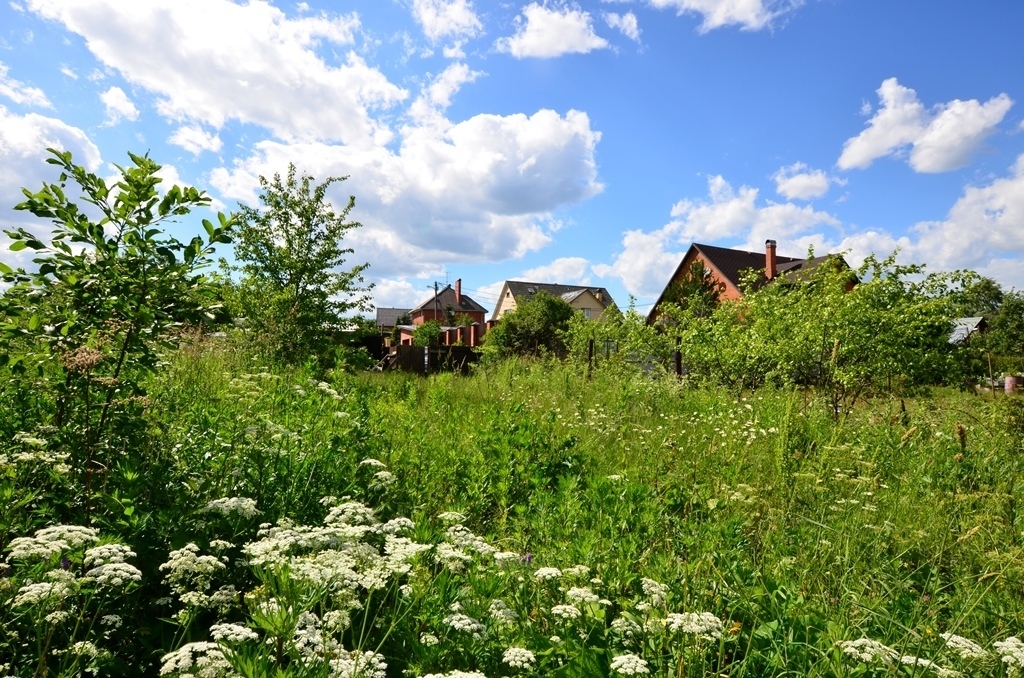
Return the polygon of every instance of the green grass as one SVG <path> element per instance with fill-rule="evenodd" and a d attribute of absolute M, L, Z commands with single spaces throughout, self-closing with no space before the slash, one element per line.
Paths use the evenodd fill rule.
<path fill-rule="evenodd" d="M 151 561 L 137 598 L 146 639 L 126 639 L 151 662 L 183 638 L 147 607 L 166 593 L 157 566 L 171 549 L 216 535 L 239 543 L 256 538 L 256 523 L 284 518 L 315 525 L 323 518 L 322 496 L 351 497 L 376 508 L 382 520 L 405 515 L 417 522 L 416 537 L 427 544 L 443 535 L 439 512 L 461 511 L 467 527 L 501 550 L 530 554 L 531 567 L 588 565 L 617 609 L 638 596 L 643 576 L 669 585 L 671 611 L 711 611 L 729 629 L 719 647 L 677 666 L 680 675 L 863 675 L 871 669 L 844 656 L 836 642 L 866 637 L 975 675 L 1003 675 L 998 658 L 970 669 L 942 647 L 941 632 L 967 636 L 985 647 L 1024 630 L 1024 571 L 1017 477 L 1023 454 L 1020 399 L 991 398 L 942 390 L 905 400 L 876 397 L 836 422 L 811 392 L 765 390 L 741 394 L 703 389 L 606 365 L 591 376 L 572 362 L 507 362 L 482 368 L 468 377 L 445 375 L 422 378 L 399 374 L 334 375 L 321 387 L 305 371 L 270 366 L 230 342 L 204 341 L 181 348 L 149 386 L 147 447 L 110 470 L 103 490 L 109 511 L 97 523 Z M 417 614 L 399 623 L 388 644 L 396 667 L 441 671 L 441 655 L 414 654 L 408 647 L 450 601 L 511 595 L 509 580 L 445 581 L 434 578 Z M 252 497 L 263 513 L 258 520 L 218 522 L 200 509 L 215 498 Z M 473 667 L 501 668 L 500 651 L 479 644 L 462 650 L 482 657 Z M 366 458 L 379 459 L 397 479 L 390 487 L 376 483 Z M 41 511 L 17 523 L 40 527 L 59 518 Z M 922 667 L 903 667 L 904 675 L 927 675 Z M 257 584 L 251 574 L 238 580 L 239 588 Z M 128 521 L 114 509 L 136 506 Z M 202 639 L 200 624 L 187 638 Z"/>

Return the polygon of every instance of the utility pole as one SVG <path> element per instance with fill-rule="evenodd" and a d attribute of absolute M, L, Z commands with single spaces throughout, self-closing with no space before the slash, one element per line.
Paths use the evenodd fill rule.
<path fill-rule="evenodd" d="M 438 283 L 436 280 L 434 283 L 434 290 L 435 294 L 434 298 L 435 312 L 434 320 L 439 323 L 438 316 L 439 311 L 438 290 Z"/>

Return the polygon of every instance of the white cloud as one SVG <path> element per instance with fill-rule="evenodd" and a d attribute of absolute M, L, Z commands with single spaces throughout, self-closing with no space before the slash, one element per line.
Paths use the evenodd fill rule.
<path fill-rule="evenodd" d="M 83 131 L 60 120 L 31 113 L 23 116 L 10 112 L 0 104 L 0 228 L 25 227 L 38 233 L 49 233 L 49 223 L 39 219 L 26 212 L 15 212 L 12 207 L 23 200 L 22 187 L 37 191 L 44 181 L 56 181 L 57 169 L 44 161 L 49 155 L 45 149 L 51 147 L 72 152 L 74 161 L 93 172 L 97 171 L 102 163 L 99 150 Z M 12 253 L 7 250 L 5 242 L 0 242 L 0 261 L 15 265 L 27 265 L 31 258 L 31 252 Z"/>
<path fill-rule="evenodd" d="M 494 47 L 499 51 L 508 53 L 517 58 L 535 57 L 540 58 L 550 58 L 572 53 L 584 53 L 608 47 L 607 41 L 595 34 L 590 13 L 576 7 L 564 6 L 550 8 L 534 2 L 523 8 L 521 15 L 516 18 L 517 30 L 515 35 L 497 40 Z"/>
<path fill-rule="evenodd" d="M 178 128 L 168 140 L 169 143 L 179 146 L 196 156 L 205 151 L 219 152 L 223 145 L 221 140 L 217 134 L 208 132 L 198 125 L 186 125 Z"/>
<path fill-rule="evenodd" d="M 976 100 L 963 101 L 957 100 L 937 105 L 932 113 L 927 111 L 914 90 L 900 85 L 896 78 L 888 78 L 877 91 L 882 105 L 867 123 L 868 127 L 857 136 L 847 140 L 837 164 L 841 169 L 867 168 L 875 159 L 889 155 L 901 155 L 910 147 L 909 162 L 915 171 L 932 173 L 949 171 L 965 166 L 983 141 L 996 130 L 1013 103 L 1009 96 L 1002 93 L 983 104 Z"/>
<path fill-rule="evenodd" d="M 832 182 L 843 184 L 845 182 L 831 178 L 822 170 L 811 170 L 805 163 L 798 163 L 780 168 L 772 177 L 776 184 L 776 189 L 778 194 L 788 199 L 810 200 L 826 195 Z"/>
<path fill-rule="evenodd" d="M 482 29 L 482 25 L 473 9 L 472 3 L 468 0 L 413 0 L 413 14 L 415 19 L 423 28 L 424 34 L 433 42 L 449 37 L 458 38 L 472 37 L 479 34 Z"/>
<path fill-rule="evenodd" d="M 78 74 L 70 67 L 66 65 L 63 65 L 60 70 L 62 74 L 74 80 L 78 80 Z"/>
<path fill-rule="evenodd" d="M 654 232 L 632 230 L 625 233 L 622 242 L 623 247 L 613 263 L 594 266 L 593 271 L 602 277 L 611 275 L 621 278 L 627 290 L 636 296 L 657 296 L 685 252 L 669 248 L 688 246 L 692 241 L 713 242 L 745 237 L 737 248 L 758 252 L 767 238 L 779 241 L 779 252 L 788 256 L 804 256 L 810 244 L 820 250 L 829 248 L 829 241 L 821 232 L 811 232 L 815 229 L 838 227 L 841 223 L 830 214 L 805 206 L 767 201 L 762 207 L 757 204 L 758 190 L 744 185 L 737 191 L 719 175 L 708 178 L 709 194 L 707 199 L 700 200 L 684 199 L 671 208 L 672 221 Z"/>
<path fill-rule="evenodd" d="M 531 115 L 478 115 L 456 124 L 435 117 L 430 124 L 402 127 L 399 147 L 353 148 L 316 142 L 286 144 L 272 141 L 259 142 L 252 156 L 211 172 L 211 184 L 226 197 L 253 202 L 258 188 L 256 177 L 282 171 L 291 160 L 316 177 L 351 175 L 351 180 L 337 187 L 336 198 L 356 194 L 358 206 L 352 216 L 366 226 L 352 235 L 359 258 L 370 259 L 374 275 L 391 278 L 422 275 L 444 263 L 497 261 L 519 256 L 549 244 L 553 210 L 587 199 L 601 191 L 594 154 L 601 133 L 591 130 L 587 114 L 573 110 L 563 115 L 546 109 Z"/>
<path fill-rule="evenodd" d="M 113 86 L 99 96 L 105 106 L 107 118 L 104 124 L 111 126 L 118 124 L 123 120 L 134 121 L 138 119 L 139 111 L 123 90 L 118 87 Z"/>
<path fill-rule="evenodd" d="M 442 53 L 445 58 L 452 59 L 464 59 L 466 55 L 463 49 L 464 41 L 456 41 L 451 45 L 443 48 Z"/>
<path fill-rule="evenodd" d="M 371 116 L 370 109 L 388 107 L 403 99 L 407 93 L 350 51 L 339 66 L 328 65 L 315 49 L 324 40 L 339 45 L 351 44 L 360 22 L 355 14 L 288 18 L 282 11 L 263 0 L 239 4 L 226 0 L 153 0 L 142 4 L 125 0 L 29 0 L 29 8 L 41 16 L 63 23 L 68 29 L 84 37 L 88 48 L 105 66 L 116 70 L 132 84 L 158 94 L 157 110 L 167 118 L 219 127 L 231 120 L 260 125 L 284 140 L 320 138 L 354 144 L 387 143 L 391 131 Z"/>
<path fill-rule="evenodd" d="M 471 71 L 465 63 L 457 62 L 451 64 L 428 85 L 410 107 L 409 116 L 422 125 L 428 122 L 435 122 L 445 126 L 450 124 L 443 116 L 443 111 L 449 107 L 454 96 L 464 84 L 472 82 L 484 74 L 478 71 Z"/>
<path fill-rule="evenodd" d="M 521 275 L 521 279 L 529 281 L 569 284 L 574 283 L 584 285 L 589 284 L 590 280 L 588 276 L 590 265 L 587 259 L 580 257 L 560 257 L 547 264 L 524 271 Z"/>
<path fill-rule="evenodd" d="M 17 104 L 35 106 L 43 108 L 53 108 L 42 89 L 29 86 L 15 79 L 8 76 L 9 69 L 4 63 L 0 62 L 0 96 L 4 96 Z"/>
<path fill-rule="evenodd" d="M 375 286 L 372 292 L 375 307 L 380 308 L 384 307 L 397 308 L 414 308 L 424 301 L 431 292 L 427 292 L 425 279 L 418 281 L 414 284 L 405 278 L 392 279 L 384 278 L 375 281 Z"/>
<path fill-rule="evenodd" d="M 629 12 L 623 15 L 607 12 L 602 15 L 608 26 L 619 31 L 624 35 L 639 44 L 641 31 L 638 26 L 637 18 L 633 12 Z"/>
<path fill-rule="evenodd" d="M 690 13 L 701 15 L 703 20 L 699 30 L 703 33 L 729 25 L 736 25 L 745 30 L 757 31 L 770 26 L 773 20 L 785 13 L 803 4 L 803 0 L 646 0 L 652 7 L 663 9 L 675 9 L 679 14 Z"/>

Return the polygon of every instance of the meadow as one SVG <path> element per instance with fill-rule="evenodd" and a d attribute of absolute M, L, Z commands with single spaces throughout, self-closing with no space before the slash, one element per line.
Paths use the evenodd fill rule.
<path fill-rule="evenodd" d="M 137 405 L 138 425 L 104 448 L 92 475 L 61 450 L 43 415 L 54 405 L 26 379 L 5 382 L 0 459 L 0 545 L 7 564 L 0 582 L 0 675 L 337 676 L 714 676 L 1011 675 L 1024 667 L 1024 599 L 1018 473 L 1024 450 L 1024 401 L 938 388 L 910 398 L 875 396 L 839 417 L 809 389 L 734 391 L 698 386 L 611 360 L 590 371 L 578 362 L 530 359 L 486 363 L 468 377 L 332 372 L 284 366 L 256 351 L 239 332 L 223 338 L 195 336 L 164 352 Z"/>

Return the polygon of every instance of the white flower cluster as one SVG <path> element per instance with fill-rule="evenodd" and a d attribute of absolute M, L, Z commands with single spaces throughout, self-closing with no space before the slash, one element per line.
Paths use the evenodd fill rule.
<path fill-rule="evenodd" d="M 136 583 L 141 582 L 142 574 L 140 570 L 130 564 L 121 562 L 112 562 L 92 569 L 87 572 L 87 576 L 95 581 L 97 585 L 103 588 L 122 588 L 130 583 Z"/>
<path fill-rule="evenodd" d="M 125 563 L 127 558 L 135 557 L 136 553 L 126 546 L 121 544 L 111 543 L 96 546 L 86 550 L 84 556 L 84 566 L 89 567 L 118 563 Z"/>
<path fill-rule="evenodd" d="M 511 647 L 504 651 L 502 661 L 507 664 L 512 668 L 518 668 L 527 669 L 531 668 L 536 661 L 534 653 L 526 649 L 517 647 Z"/>
<path fill-rule="evenodd" d="M 519 619 L 519 615 L 513 610 L 501 599 L 494 599 L 490 604 L 488 613 L 495 625 L 500 627 L 511 626 Z"/>
<path fill-rule="evenodd" d="M 613 631 L 625 639 L 633 639 L 641 635 L 643 630 L 641 626 L 635 621 L 629 618 L 620 616 L 612 621 L 611 626 Z"/>
<path fill-rule="evenodd" d="M 63 582 L 40 582 L 27 584 L 20 587 L 13 603 L 16 608 L 23 605 L 43 606 L 54 605 L 74 593 L 74 588 Z"/>
<path fill-rule="evenodd" d="M 466 516 L 458 512 L 450 511 L 446 512 L 443 512 L 436 517 L 443 522 L 450 523 L 463 523 L 467 519 Z"/>
<path fill-rule="evenodd" d="M 699 613 L 669 613 L 666 618 L 666 625 L 669 631 L 676 633 L 694 634 L 705 640 L 716 640 L 721 638 L 723 627 L 721 620 L 710 612 L 701 612 Z"/>
<path fill-rule="evenodd" d="M 993 646 L 1000 655 L 1002 662 L 1006 664 L 1009 669 L 1024 669 L 1024 643 L 1016 637 L 1012 636 L 1002 641 L 995 642 Z"/>
<path fill-rule="evenodd" d="M 383 462 L 374 458 L 367 458 L 359 461 L 359 466 L 367 466 L 373 468 L 382 469 L 386 468 L 386 464 Z"/>
<path fill-rule="evenodd" d="M 972 660 L 978 660 L 987 658 L 990 654 L 976 643 L 964 637 L 949 633 L 942 633 L 941 636 L 945 641 L 946 647 L 950 649 L 963 659 Z"/>
<path fill-rule="evenodd" d="M 640 657 L 634 654 L 626 654 L 617 656 L 612 659 L 610 667 L 613 672 L 623 676 L 646 675 L 650 673 L 647 662 Z"/>
<path fill-rule="evenodd" d="M 657 607 L 663 606 L 667 599 L 668 587 L 654 580 L 647 578 L 642 578 L 641 583 L 643 592 L 648 598 L 651 604 Z"/>
<path fill-rule="evenodd" d="M 899 657 L 899 653 L 893 649 L 877 641 L 865 637 L 851 641 L 839 641 L 838 645 L 844 653 L 864 663 L 874 663 L 879 662 L 890 663 Z"/>
<path fill-rule="evenodd" d="M 520 557 L 519 553 L 507 551 L 493 553 L 493 558 L 496 565 L 503 568 L 517 561 Z"/>
<path fill-rule="evenodd" d="M 252 640 L 258 640 L 259 636 L 256 632 L 244 626 L 230 623 L 223 623 L 221 624 L 216 624 L 210 627 L 210 632 L 213 638 L 218 641 L 224 641 L 230 643 L 240 643 Z"/>
<path fill-rule="evenodd" d="M 567 599 L 575 603 L 596 603 L 600 600 L 599 596 L 592 591 L 589 587 L 571 587 L 566 593 Z"/>
<path fill-rule="evenodd" d="M 423 633 L 420 637 L 420 643 L 426 646 L 435 646 L 440 643 L 439 639 L 435 635 L 428 633 Z"/>
<path fill-rule="evenodd" d="M 161 663 L 160 676 L 176 675 L 180 678 L 216 678 L 236 676 L 218 644 L 211 642 L 197 642 L 187 644 L 175 651 L 163 656 Z"/>
<path fill-rule="evenodd" d="M 56 525 L 38 530 L 33 537 L 22 537 L 13 539 L 10 543 L 8 560 L 46 560 L 72 550 L 97 542 L 99 538 L 98 531 L 93 528 L 71 525 Z"/>
<path fill-rule="evenodd" d="M 585 578 L 590 575 L 591 570 L 587 565 L 578 564 L 563 570 L 563 575 L 567 577 L 574 577 Z"/>
<path fill-rule="evenodd" d="M 246 519 L 250 519 L 255 517 L 261 513 L 257 508 L 257 502 L 251 498 L 239 497 L 226 497 L 211 501 L 205 507 L 203 511 L 217 513 L 226 516 L 236 515 L 241 518 Z"/>
<path fill-rule="evenodd" d="M 480 634 L 485 630 L 485 626 L 479 621 L 469 616 L 462 613 L 454 613 L 444 619 L 444 623 L 458 631 L 474 634 Z"/>
<path fill-rule="evenodd" d="M 349 653 L 342 653 L 340 657 L 330 660 L 331 678 L 386 678 L 387 664 L 382 656 L 372 651 L 365 651 L 361 653 L 357 651 Z"/>
<path fill-rule="evenodd" d="M 498 550 L 488 544 L 481 538 L 471 532 L 461 524 L 457 524 L 450 527 L 446 532 L 447 539 L 455 546 L 462 549 L 467 549 L 486 557 L 495 554 Z"/>
<path fill-rule="evenodd" d="M 167 572 L 164 579 L 174 592 L 182 596 L 190 593 L 197 594 L 210 588 L 214 574 L 225 569 L 225 565 L 216 557 L 207 555 L 200 555 L 200 548 L 194 543 L 190 543 L 182 548 L 171 552 L 168 561 L 161 565 L 159 569 Z M 202 604 L 194 594 L 188 600 L 194 604 Z"/>
<path fill-rule="evenodd" d="M 421 678 L 487 678 L 483 673 L 475 671 L 469 671 L 469 672 L 458 670 L 453 670 L 443 674 L 426 674 Z"/>
<path fill-rule="evenodd" d="M 542 567 L 535 571 L 534 576 L 537 580 L 549 580 L 561 578 L 562 574 L 560 569 L 553 567 Z"/>
<path fill-rule="evenodd" d="M 573 621 L 578 619 L 582 616 L 582 612 L 576 607 L 572 605 L 563 604 L 554 606 L 551 610 L 552 615 L 565 621 Z"/>
<path fill-rule="evenodd" d="M 331 509 L 324 520 L 325 525 L 370 526 L 377 524 L 377 520 L 374 513 L 373 509 L 359 502 L 349 501 L 336 506 Z"/>

